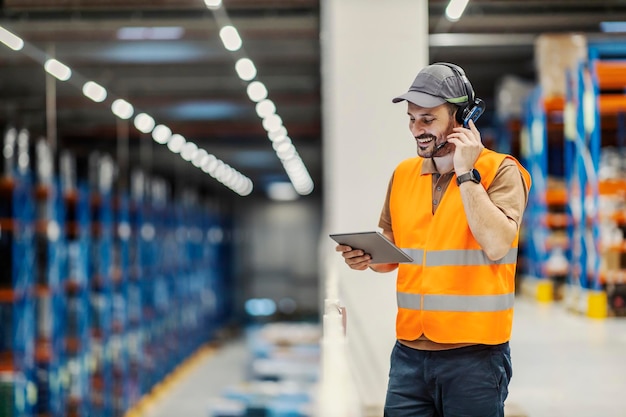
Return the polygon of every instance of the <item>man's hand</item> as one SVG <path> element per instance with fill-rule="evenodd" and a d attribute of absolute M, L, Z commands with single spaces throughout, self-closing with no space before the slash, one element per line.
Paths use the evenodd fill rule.
<path fill-rule="evenodd" d="M 365 253 L 359 249 L 354 249 L 349 246 L 345 245 L 337 245 L 335 250 L 338 252 L 341 252 L 346 264 L 352 269 L 357 270 L 365 270 L 370 266 L 371 262 L 371 256 Z"/>
<path fill-rule="evenodd" d="M 455 173 L 458 175 L 464 174 L 474 168 L 474 165 L 484 147 L 482 143 L 480 133 L 471 119 L 469 122 L 469 128 L 457 127 L 453 128 L 453 133 L 447 136 L 448 142 L 455 144 L 455 151 L 453 161 Z"/>

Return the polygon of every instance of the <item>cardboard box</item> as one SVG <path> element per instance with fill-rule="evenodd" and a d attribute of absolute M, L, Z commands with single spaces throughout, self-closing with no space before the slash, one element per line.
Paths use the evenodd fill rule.
<path fill-rule="evenodd" d="M 540 85 L 546 98 L 555 97 L 564 97 L 567 90 L 566 83 L 566 71 L 570 69 L 575 69 L 581 61 L 586 62 L 588 53 L 586 36 L 580 34 L 573 33 L 571 34 L 542 34 L 536 38 L 534 48 L 535 61 L 537 74 Z"/>

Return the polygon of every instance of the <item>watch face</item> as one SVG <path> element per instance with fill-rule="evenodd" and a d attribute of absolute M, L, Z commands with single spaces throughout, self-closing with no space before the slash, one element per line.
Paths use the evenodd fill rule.
<path fill-rule="evenodd" d="M 476 169 L 472 169 L 471 173 L 472 177 L 472 181 L 477 182 L 475 183 L 480 183 L 481 179 L 480 173 Z"/>

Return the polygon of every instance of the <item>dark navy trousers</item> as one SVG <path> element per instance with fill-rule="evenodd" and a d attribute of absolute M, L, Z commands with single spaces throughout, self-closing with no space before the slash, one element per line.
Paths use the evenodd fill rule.
<path fill-rule="evenodd" d="M 391 355 L 391 363 L 384 417 L 504 417 L 504 402 L 508 394 L 508 385 L 512 375 L 512 369 L 509 344 L 491 345 L 477 345 L 442 351 L 425 351 L 413 349 L 396 342 Z"/>

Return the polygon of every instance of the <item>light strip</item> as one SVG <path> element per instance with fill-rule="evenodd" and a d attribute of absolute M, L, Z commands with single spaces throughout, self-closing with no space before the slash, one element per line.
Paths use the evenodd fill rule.
<path fill-rule="evenodd" d="M 458 21 L 461 17 L 469 1 L 470 0 L 450 0 L 450 2 L 446 8 L 445 13 L 446 17 L 449 21 L 454 22 Z"/>
<path fill-rule="evenodd" d="M 45 62 L 44 67 L 47 72 L 62 81 L 66 81 L 70 79 L 72 72 L 68 66 L 53 58 L 50 58 Z"/>
<path fill-rule="evenodd" d="M 139 113 L 134 120 L 135 128 L 144 133 L 152 133 L 153 140 L 160 144 L 166 144 L 173 153 L 181 153 L 181 156 L 206 172 L 205 165 L 215 161 L 224 166 L 223 162 L 191 142 L 187 142 L 185 138 L 177 134 L 173 135 L 171 129 L 164 125 L 156 125 L 152 117 L 144 113 Z M 60 80 L 65 81 L 71 79 L 72 71 L 68 66 L 53 58 L 48 58 L 46 54 L 29 44 L 29 51 L 28 55 L 44 66 L 45 70 Z M 228 171 L 217 180 L 241 196 L 249 195 L 253 189 L 253 181 L 228 165 Z M 79 75 L 73 79 L 73 84 L 82 90 L 85 96 L 96 102 L 103 102 L 108 96 L 107 90 L 102 86 L 92 81 L 85 82 L 81 85 L 75 78 L 86 79 Z M 131 103 L 118 97 L 111 105 L 111 111 L 118 117 L 125 120 L 131 118 L 135 111 Z M 0 26 L 0 41 L 13 50 L 21 50 L 26 45 L 22 39 Z M 222 5 L 220 0 L 206 0 L 207 7 L 213 4 L 218 8 Z M 182 149 L 186 143 L 187 147 Z"/>
<path fill-rule="evenodd" d="M 4 28 L 5 27 L 0 26 L 0 41 L 10 48 L 16 51 L 23 49 L 24 45 L 24 41 L 20 38 L 11 32 Z"/>
<path fill-rule="evenodd" d="M 249 81 L 255 78 L 257 71 L 253 61 L 248 58 L 240 58 L 236 63 L 235 68 L 240 78 L 245 81 Z"/>
<path fill-rule="evenodd" d="M 313 182 L 302 160 L 298 154 L 288 135 L 287 129 L 283 125 L 282 120 L 276 112 L 276 107 L 272 101 L 267 98 L 269 94 L 266 87 L 262 82 L 256 80 L 250 82 L 247 87 L 247 93 L 251 101 L 257 103 L 255 108 L 257 113 L 263 120 L 262 124 L 268 133 L 268 137 L 273 143 L 273 147 L 297 193 L 301 195 L 310 194 L 314 188 Z M 248 62 L 246 57 L 241 58 L 243 46 L 238 33 L 231 24 L 226 11 L 221 6 L 221 2 L 212 0 L 204 0 L 208 8 L 214 10 L 213 15 L 221 29 L 220 36 L 227 50 L 237 52 L 235 65 L 237 73 L 244 81 L 256 78 L 256 68 L 245 68 L 249 65 L 253 66 L 252 60 Z M 215 170 L 220 169 L 215 167 L 215 161 L 211 160 L 201 167 L 206 172 L 215 177 Z M 221 175 L 217 175 L 218 180 L 223 179 Z M 250 188 L 249 192 L 253 191 L 249 182 Z"/>
<path fill-rule="evenodd" d="M 117 99 L 112 103 L 111 108 L 112 112 L 121 119 L 130 119 L 134 112 L 134 107 L 130 103 L 123 99 Z"/>
<path fill-rule="evenodd" d="M 625 33 L 626 31 L 626 22 L 622 21 L 602 21 L 604 22 L 600 22 L 600 28 L 602 32 L 609 33 Z"/>
<path fill-rule="evenodd" d="M 242 41 L 240 37 L 236 28 L 232 26 L 225 26 L 220 29 L 219 35 L 226 49 L 232 52 L 237 51 L 242 47 Z"/>
<path fill-rule="evenodd" d="M 85 96 L 89 98 L 93 101 L 98 103 L 104 101 L 107 96 L 107 92 L 105 88 L 98 84 L 92 81 L 87 81 L 83 86 L 82 91 Z"/>

